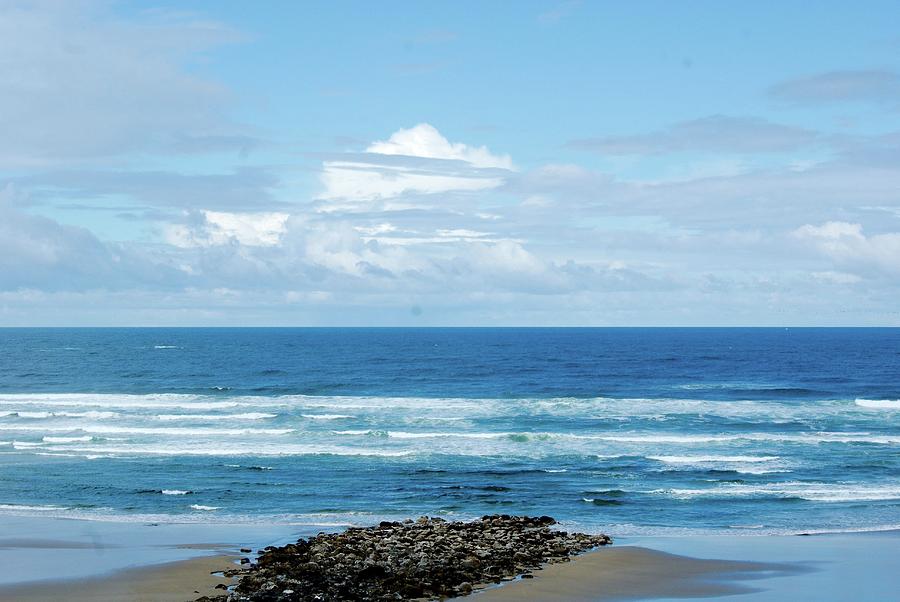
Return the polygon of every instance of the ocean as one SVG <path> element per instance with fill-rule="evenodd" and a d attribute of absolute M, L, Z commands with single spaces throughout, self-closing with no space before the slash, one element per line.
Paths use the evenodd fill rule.
<path fill-rule="evenodd" d="M 0 514 L 151 523 L 281 524 L 325 529 L 428 514 L 455 520 L 494 513 L 550 514 L 572 528 L 621 535 L 792 533 L 900 529 L 900 329 L 671 328 L 547 329 L 490 328 L 52 329 L 0 329 Z"/>

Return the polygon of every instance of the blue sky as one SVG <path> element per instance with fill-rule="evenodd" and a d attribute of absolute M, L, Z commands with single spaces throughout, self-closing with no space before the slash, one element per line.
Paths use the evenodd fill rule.
<path fill-rule="evenodd" d="M 402 3 L 0 1 L 0 233 L 0 325 L 900 325 L 900 39 L 897 2 L 830 3 L 596 2 L 458 2 Z"/>

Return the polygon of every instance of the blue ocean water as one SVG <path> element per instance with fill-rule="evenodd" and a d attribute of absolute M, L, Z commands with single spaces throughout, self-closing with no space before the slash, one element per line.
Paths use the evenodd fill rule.
<path fill-rule="evenodd" d="M 752 533 L 885 529 L 900 525 L 900 329 L 278 329 L 0 329 L 0 513 L 149 522 L 254 522 L 333 526 L 428 514 L 464 518 L 489 513 L 548 513 L 575 527 L 620 535 L 723 532 Z"/>

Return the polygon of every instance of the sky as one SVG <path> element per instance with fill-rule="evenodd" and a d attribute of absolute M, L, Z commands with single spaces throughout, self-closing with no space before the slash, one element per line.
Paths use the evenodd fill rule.
<path fill-rule="evenodd" d="M 0 326 L 730 326 L 900 326 L 900 29 L 900 3 L 891 1 L 785 3 L 539 1 L 369 2 L 0 0 Z"/>

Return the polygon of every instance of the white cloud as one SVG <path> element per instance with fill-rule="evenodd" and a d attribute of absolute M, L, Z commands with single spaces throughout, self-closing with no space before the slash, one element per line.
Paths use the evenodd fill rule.
<path fill-rule="evenodd" d="M 235 243 L 247 246 L 274 246 L 278 244 L 286 229 L 286 223 L 289 217 L 288 213 L 271 212 L 249 213 L 236 213 L 209 211 L 202 211 L 202 222 L 193 225 L 173 224 L 165 228 L 165 239 L 172 245 L 183 248 L 221 245 Z"/>
<path fill-rule="evenodd" d="M 817 250 L 830 258 L 840 265 L 859 270 L 874 270 L 892 273 L 900 272 L 900 231 L 866 236 L 861 224 L 835 221 L 831 221 L 818 226 L 808 224 L 794 230 L 793 235 L 798 239 L 814 246 Z"/>
<path fill-rule="evenodd" d="M 356 226 L 354 229 L 362 234 L 372 236 L 394 232 L 397 230 L 396 226 L 386 222 L 384 223 L 376 224 L 372 226 Z"/>
<path fill-rule="evenodd" d="M 387 141 L 376 141 L 367 148 L 365 152 L 388 155 L 400 155 L 438 159 L 459 160 L 467 162 L 476 167 L 495 167 L 509 170 L 513 168 L 512 159 L 507 155 L 493 155 L 485 146 L 477 147 L 472 147 L 462 143 L 451 143 L 435 128 L 429 124 L 423 123 L 410 128 L 397 130 Z"/>
<path fill-rule="evenodd" d="M 424 123 L 408 129 L 397 130 L 387 141 L 377 141 L 369 145 L 363 154 L 348 154 L 346 159 L 341 158 L 325 161 L 320 178 L 324 188 L 319 198 L 328 202 L 323 209 L 328 210 L 353 208 L 361 202 L 391 199 L 407 194 L 431 194 L 454 191 L 471 192 L 496 188 L 504 182 L 505 175 L 514 168 L 509 155 L 494 155 L 484 146 L 474 147 L 461 143 L 451 143 L 434 126 Z M 414 205 L 393 203 L 392 208 L 407 208 Z"/>
<path fill-rule="evenodd" d="M 862 231 L 862 225 L 857 223 L 852 223 L 831 221 L 818 226 L 807 224 L 800 227 L 795 230 L 795 235 L 801 238 L 815 239 L 821 241 L 839 241 L 846 238 L 861 240 L 865 240 Z"/>

